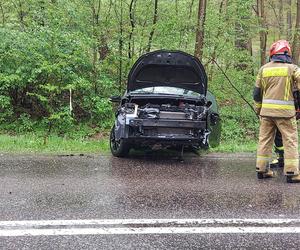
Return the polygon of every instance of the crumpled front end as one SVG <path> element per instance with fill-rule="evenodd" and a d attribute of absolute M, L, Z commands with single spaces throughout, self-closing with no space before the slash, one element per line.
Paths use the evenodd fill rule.
<path fill-rule="evenodd" d="M 184 100 L 172 99 L 161 99 L 155 100 L 134 98 L 131 103 L 125 103 L 119 110 L 116 125 L 116 137 L 129 139 L 133 143 L 137 145 L 151 145 L 155 144 L 168 145 L 191 145 L 201 147 L 208 146 L 208 137 L 210 133 L 207 124 L 207 119 L 211 104 L 204 99 L 200 101 L 191 101 L 185 102 Z"/>

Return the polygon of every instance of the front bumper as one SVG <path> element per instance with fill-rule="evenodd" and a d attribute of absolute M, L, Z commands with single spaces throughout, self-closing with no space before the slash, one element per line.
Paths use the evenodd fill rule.
<path fill-rule="evenodd" d="M 145 144 L 149 145 L 158 143 L 166 145 L 198 145 L 205 144 L 207 140 L 208 133 L 206 127 L 206 121 L 177 120 L 165 119 L 133 119 L 129 121 L 128 139 L 135 143 Z"/>
<path fill-rule="evenodd" d="M 206 122 L 204 121 L 200 121 L 182 120 L 178 120 L 164 119 L 166 120 L 160 119 L 133 119 L 129 121 L 129 125 L 132 127 L 144 127 L 142 128 L 153 127 L 174 128 L 178 128 L 197 129 L 206 129 Z"/>

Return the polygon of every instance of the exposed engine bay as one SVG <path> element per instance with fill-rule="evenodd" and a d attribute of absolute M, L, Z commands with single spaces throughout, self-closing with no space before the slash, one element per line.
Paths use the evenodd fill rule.
<path fill-rule="evenodd" d="M 167 102 L 171 100 L 160 100 L 161 104 L 157 104 L 158 100 L 154 100 L 145 104 L 145 100 L 134 99 L 133 102 L 125 103 L 121 108 L 120 112 L 126 114 L 135 114 L 129 117 L 134 117 L 142 119 L 168 119 L 191 120 L 201 120 L 205 118 L 210 108 L 211 104 L 210 102 L 202 103 L 204 102 L 187 102 L 184 100 L 172 100 L 169 102 Z"/>
<path fill-rule="evenodd" d="M 175 98 L 131 98 L 130 101 L 126 100 L 119 108 L 119 118 L 121 115 L 125 122 L 125 123 L 129 128 L 126 135 L 121 135 L 119 136 L 134 140 L 138 138 L 140 143 L 145 145 L 158 143 L 163 144 L 170 144 L 175 145 L 179 142 L 182 144 L 186 144 L 198 146 L 208 145 L 208 136 L 210 133 L 207 126 L 207 118 L 212 104 L 203 97 L 198 99 L 190 100 Z M 146 140 L 141 140 L 143 138 Z"/>

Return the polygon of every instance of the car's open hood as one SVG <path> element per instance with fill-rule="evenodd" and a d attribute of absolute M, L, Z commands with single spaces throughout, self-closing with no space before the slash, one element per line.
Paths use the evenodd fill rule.
<path fill-rule="evenodd" d="M 189 90 L 205 95 L 207 90 L 207 76 L 203 66 L 197 58 L 181 51 L 171 51 L 159 50 L 144 55 L 139 58 L 133 66 L 128 77 L 127 89 L 129 92 L 135 90 L 148 87 L 161 86 L 177 87 Z"/>

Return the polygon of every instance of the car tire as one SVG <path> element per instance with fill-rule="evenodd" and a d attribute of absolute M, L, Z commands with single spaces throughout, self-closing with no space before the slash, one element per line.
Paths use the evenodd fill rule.
<path fill-rule="evenodd" d="M 110 135 L 110 147 L 112 155 L 116 157 L 124 157 L 128 156 L 130 150 L 130 146 L 127 140 L 125 139 L 121 139 L 117 141 L 115 138 L 115 128 L 114 126 L 111 130 Z"/>

